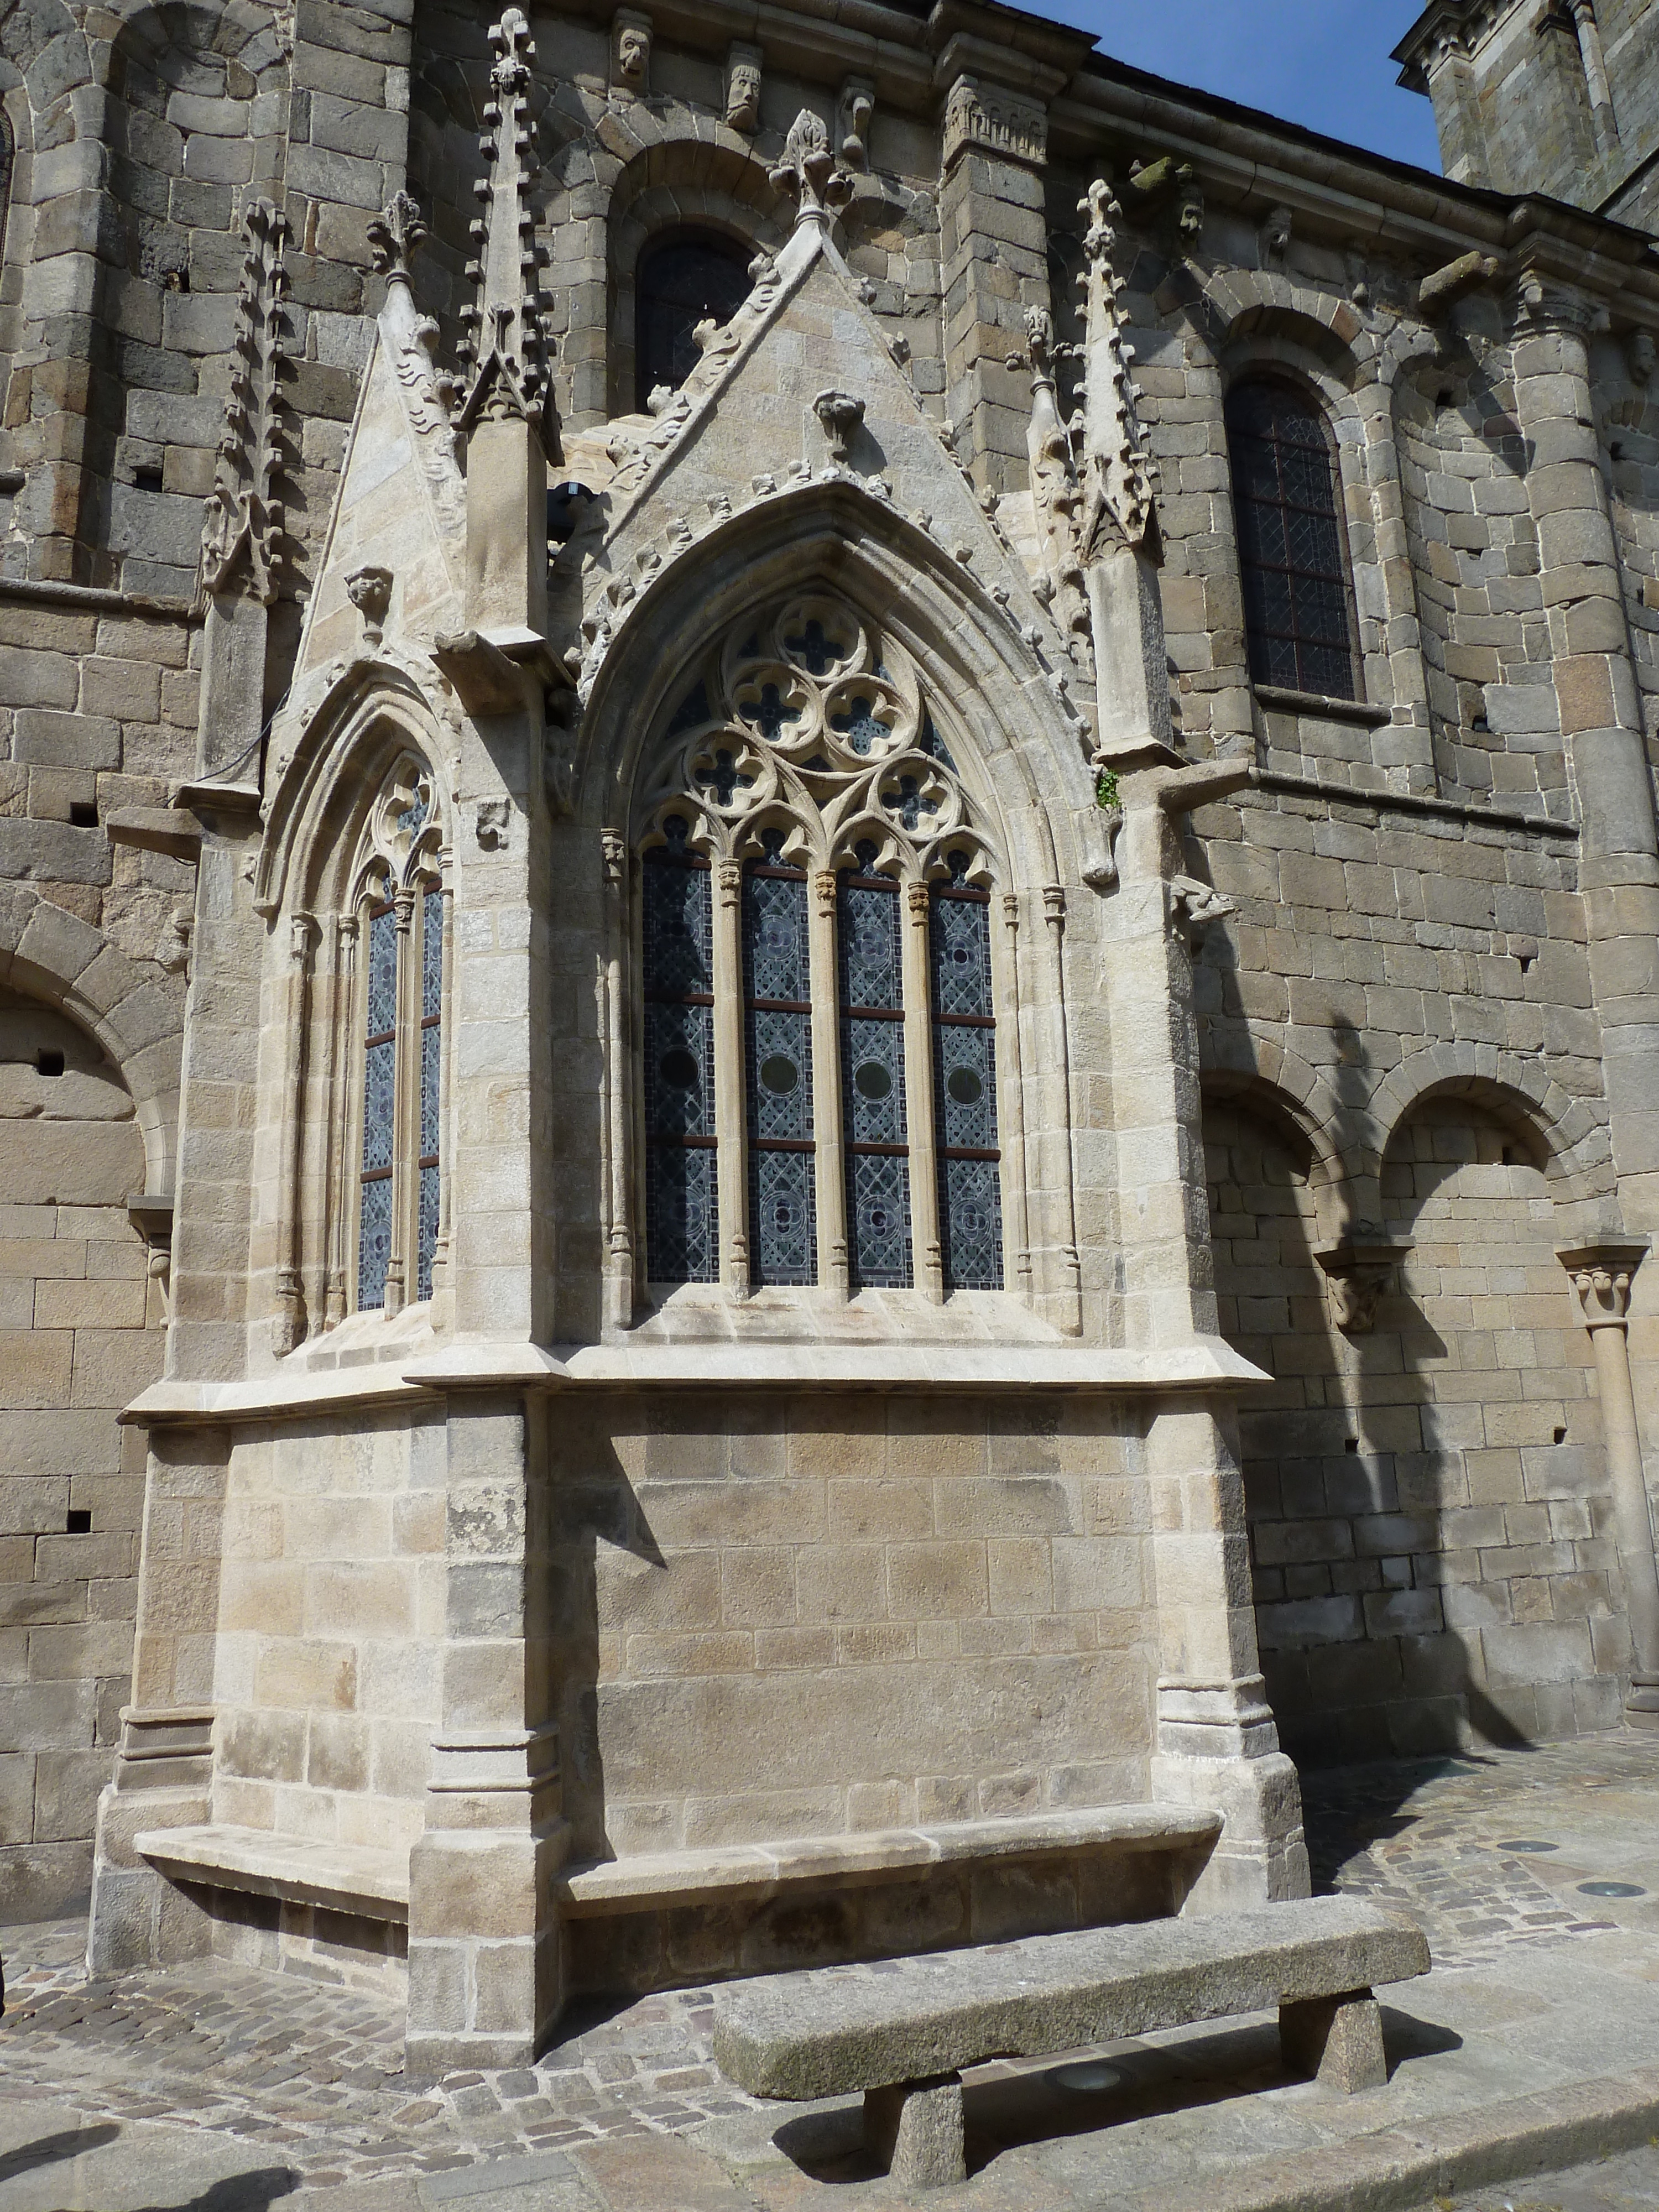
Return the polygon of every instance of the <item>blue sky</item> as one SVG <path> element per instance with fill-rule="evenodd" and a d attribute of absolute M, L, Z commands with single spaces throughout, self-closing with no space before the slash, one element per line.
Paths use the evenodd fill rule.
<path fill-rule="evenodd" d="M 1022 0 L 1022 4 L 1084 28 L 1097 37 L 1103 51 L 1127 62 L 1396 158 L 1438 171 L 1437 148 L 1428 99 L 1397 88 L 1390 51 L 1422 10 L 1419 0 Z"/>

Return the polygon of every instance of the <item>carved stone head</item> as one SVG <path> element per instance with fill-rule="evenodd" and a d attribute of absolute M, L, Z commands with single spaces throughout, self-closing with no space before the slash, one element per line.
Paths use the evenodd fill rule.
<path fill-rule="evenodd" d="M 642 95 L 647 90 L 652 46 L 653 28 L 649 17 L 624 9 L 614 19 L 612 40 L 612 83 L 620 89 Z"/>
<path fill-rule="evenodd" d="M 727 60 L 725 118 L 729 127 L 745 134 L 752 133 L 758 126 L 763 76 L 762 58 L 757 50 L 734 46 Z"/>

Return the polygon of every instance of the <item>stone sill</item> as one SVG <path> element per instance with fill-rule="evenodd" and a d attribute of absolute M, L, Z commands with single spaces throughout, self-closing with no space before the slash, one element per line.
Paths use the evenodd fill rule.
<path fill-rule="evenodd" d="M 409 1909 L 409 1864 L 407 1853 L 327 1843 L 227 1825 L 210 1825 L 142 1832 L 134 1837 L 134 1849 L 171 1880 L 247 1892 L 381 1921 L 407 1922 Z"/>
<path fill-rule="evenodd" d="M 1373 727 L 1386 726 L 1392 720 L 1392 708 L 1360 701 L 1308 693 L 1292 689 L 1267 684 L 1253 685 L 1255 699 L 1268 712 L 1291 713 L 1313 719 L 1357 723 Z"/>
<path fill-rule="evenodd" d="M 441 1349 L 344 1371 L 284 1374 L 224 1383 L 165 1379 L 141 1393 L 118 1418 L 143 1425 L 232 1423 L 372 1404 L 431 1405 L 433 1394 L 465 1390 L 556 1392 L 567 1389 L 882 1390 L 956 1395 L 1037 1389 L 1098 1393 L 1238 1390 L 1272 1381 L 1218 1336 L 1147 1351 L 1020 1344 L 838 1346 L 822 1344 L 709 1344 L 567 1347 L 556 1352 L 520 1342 L 463 1340 Z"/>
<path fill-rule="evenodd" d="M 1434 796 L 1336 784 L 1322 779 L 1270 769 L 1255 769 L 1251 775 L 1251 786 L 1264 792 L 1315 798 L 1328 805 L 1351 807 L 1379 814 L 1395 812 L 1435 817 L 1508 832 L 1520 832 L 1577 841 L 1581 835 L 1578 823 L 1513 808 L 1487 806 Z"/>
<path fill-rule="evenodd" d="M 810 1884 L 831 1888 L 897 1880 L 952 1863 L 1046 1856 L 1085 1850 L 1119 1855 L 1143 1850 L 1186 1851 L 1212 1845 L 1222 1832 L 1222 1815 L 1213 1811 L 1152 1804 L 1128 1805 L 838 1836 L 811 1836 L 771 1842 L 639 1855 L 565 1869 L 555 1878 L 554 1891 L 567 1917 L 579 1918 L 670 1907 L 736 1892 L 769 1894 L 787 1884 Z"/>

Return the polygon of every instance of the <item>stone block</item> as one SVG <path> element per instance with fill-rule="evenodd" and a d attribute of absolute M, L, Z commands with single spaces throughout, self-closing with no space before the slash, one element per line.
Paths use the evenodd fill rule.
<path fill-rule="evenodd" d="M 21 763 L 95 772 L 113 772 L 122 766 L 122 740 L 118 724 L 99 714 L 33 708 L 19 711 L 14 724 L 13 757 Z"/>

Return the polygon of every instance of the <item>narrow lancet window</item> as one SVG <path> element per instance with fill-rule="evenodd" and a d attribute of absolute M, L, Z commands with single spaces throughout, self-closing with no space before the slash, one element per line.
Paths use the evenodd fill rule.
<path fill-rule="evenodd" d="M 421 900 L 421 995 L 416 1260 L 416 1296 L 422 1300 L 432 1296 L 434 1264 L 439 1234 L 441 1182 L 440 1124 L 442 1047 L 441 1009 L 444 941 L 444 896 L 435 886 L 426 889 Z"/>
<path fill-rule="evenodd" d="M 664 1283 L 716 1281 L 720 1272 L 716 1163 L 713 931 L 708 861 L 688 848 L 689 823 L 676 814 L 664 824 L 666 844 L 647 853 L 643 877 L 647 1271 L 652 1279 Z"/>
<path fill-rule="evenodd" d="M 1286 384 L 1264 380 L 1236 385 L 1227 397 L 1225 416 L 1251 674 L 1255 681 L 1334 698 L 1356 696 L 1356 677 L 1335 459 L 1324 419 L 1314 404 Z"/>
<path fill-rule="evenodd" d="M 1004 1284 L 996 1101 L 995 1031 L 991 968 L 988 893 L 966 882 L 968 854 L 951 854 L 952 881 L 933 889 L 930 920 L 930 957 L 939 1214 L 946 1288 L 1000 1289 Z"/>
<path fill-rule="evenodd" d="M 849 1269 L 854 1287 L 908 1287 L 914 1279 L 904 1074 L 905 1050 L 900 890 L 896 880 L 873 872 L 878 849 L 867 842 L 858 848 L 859 869 L 842 873 L 838 892 L 838 945 Z"/>
<path fill-rule="evenodd" d="M 364 1310 L 382 1308 L 392 1257 L 395 1192 L 398 966 L 398 933 L 394 904 L 389 899 L 371 908 L 368 915 L 368 971 L 357 1294 L 358 1308 Z"/>
<path fill-rule="evenodd" d="M 745 870 L 743 904 L 747 1135 L 751 1276 L 755 1284 L 811 1285 L 817 1279 L 809 955 L 805 874 L 780 862 L 781 831 L 764 835 L 765 859 Z"/>

